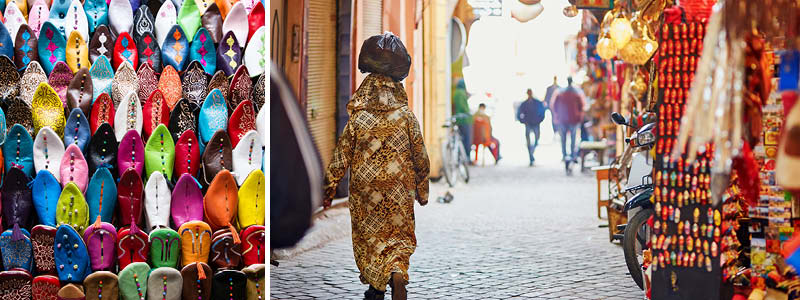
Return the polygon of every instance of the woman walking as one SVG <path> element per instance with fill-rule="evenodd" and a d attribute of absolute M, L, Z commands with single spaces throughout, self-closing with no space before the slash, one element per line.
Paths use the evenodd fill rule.
<path fill-rule="evenodd" d="M 350 118 L 340 137 L 326 175 L 326 195 L 325 206 L 329 206 L 339 182 L 349 167 L 351 171 L 349 207 L 351 215 L 353 250 L 361 282 L 371 286 L 365 293 L 365 299 L 383 299 L 387 284 L 392 287 L 392 299 L 407 299 L 405 286 L 408 281 L 409 258 L 416 248 L 414 216 L 414 199 L 422 205 L 427 204 L 428 192 L 429 161 L 424 145 L 418 121 L 407 105 L 407 95 L 397 76 L 382 75 L 375 70 L 366 70 L 373 73 L 368 75 L 347 105 Z M 385 43 L 400 43 L 397 37 L 384 35 L 371 38 L 365 43 L 365 48 L 372 38 L 382 38 Z M 359 57 L 359 68 L 365 72 Z"/>

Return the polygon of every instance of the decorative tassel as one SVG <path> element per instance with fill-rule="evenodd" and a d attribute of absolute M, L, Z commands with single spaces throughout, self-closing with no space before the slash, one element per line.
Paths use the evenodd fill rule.
<path fill-rule="evenodd" d="M 207 279 L 206 278 L 205 272 L 202 264 L 200 263 L 202 262 L 197 261 L 196 264 L 196 266 L 198 274 L 198 279 L 203 280 Z"/>
<path fill-rule="evenodd" d="M 229 222 L 228 227 L 232 235 L 234 242 L 234 244 L 240 244 L 241 242 L 241 241 L 235 227 L 231 224 Z"/>
<path fill-rule="evenodd" d="M 101 187 L 100 192 L 98 214 L 95 222 L 93 226 L 94 229 L 99 229 L 101 225 L 102 204 L 103 200 L 104 184 L 104 180 L 102 183 L 101 181 Z"/>
<path fill-rule="evenodd" d="M 95 222 L 94 221 L 93 228 L 95 229 L 99 229 L 101 226 L 101 217 L 102 216 L 98 215 Z"/>
<path fill-rule="evenodd" d="M 140 231 L 140 230 L 136 224 L 135 220 L 134 222 L 131 223 L 130 228 L 130 233 L 134 235 L 138 234 Z"/>
<path fill-rule="evenodd" d="M 16 241 L 24 239 L 25 236 L 23 234 L 17 223 L 16 222 L 13 226 L 12 233 L 12 238 L 11 236 L 12 241 Z"/>

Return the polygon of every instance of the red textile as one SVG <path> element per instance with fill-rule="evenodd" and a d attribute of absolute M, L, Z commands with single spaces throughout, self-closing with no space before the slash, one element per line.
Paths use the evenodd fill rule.
<path fill-rule="evenodd" d="M 682 12 L 680 8 L 678 7 L 670 7 L 672 8 L 668 8 L 664 9 L 664 13 L 665 21 L 666 24 L 677 24 L 681 23 L 682 16 Z"/>
<path fill-rule="evenodd" d="M 683 0 L 679 3 L 685 10 L 687 15 L 687 19 L 690 21 L 694 20 L 698 21 L 703 20 L 709 18 L 712 10 L 713 5 L 716 3 L 716 0 Z"/>
<path fill-rule="evenodd" d="M 733 163 L 733 167 L 738 175 L 739 184 L 742 196 L 747 203 L 752 206 L 757 204 L 760 192 L 759 171 L 759 166 L 756 160 L 748 142 L 744 140 L 744 144 L 742 147 L 742 153 L 740 157 L 734 158 Z"/>

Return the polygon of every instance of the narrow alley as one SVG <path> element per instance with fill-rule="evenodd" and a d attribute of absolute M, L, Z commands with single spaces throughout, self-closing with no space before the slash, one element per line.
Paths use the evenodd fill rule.
<path fill-rule="evenodd" d="M 468 184 L 459 183 L 452 191 L 455 199 L 447 205 L 436 200 L 448 190 L 444 181 L 432 184 L 430 203 L 424 207 L 417 205 L 416 220 L 418 246 L 411 258 L 409 299 L 505 299 L 517 297 L 527 299 L 642 299 L 643 294 L 627 274 L 621 247 L 608 241 L 608 230 L 598 226 L 607 222 L 596 218 L 596 183 L 592 171 L 567 177 L 560 161 L 560 144 L 553 140 L 552 132 L 544 133 L 537 154 L 537 166 L 528 167 L 520 128 L 510 120 L 505 122 L 497 120 L 496 131 L 507 142 L 503 151 L 506 157 L 497 165 L 487 156 L 486 166 L 471 167 L 472 179 Z M 270 268 L 272 299 L 361 299 L 367 286 L 360 284 L 351 246 L 347 208 L 339 208 L 325 213 L 331 217 L 320 222 L 299 246 L 312 248 L 295 256 L 291 251 L 277 252 L 290 257 L 279 257 L 280 266 Z"/>

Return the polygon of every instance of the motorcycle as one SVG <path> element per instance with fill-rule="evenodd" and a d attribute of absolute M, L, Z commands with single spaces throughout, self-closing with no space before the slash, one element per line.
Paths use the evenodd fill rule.
<path fill-rule="evenodd" d="M 643 289 L 642 261 L 643 257 L 642 250 L 649 248 L 650 236 L 651 229 L 648 221 L 654 213 L 653 204 L 650 200 L 653 190 L 652 174 L 653 170 L 653 158 L 649 152 L 655 143 L 655 137 L 654 133 L 655 123 L 650 123 L 640 127 L 625 141 L 628 145 L 620 161 L 620 169 L 628 176 L 624 192 L 633 197 L 628 197 L 622 210 L 628 215 L 628 223 L 620 226 L 623 230 L 622 243 L 625 261 L 631 276 L 638 286 Z M 635 128 L 625 117 L 615 112 L 611 117 L 613 122 L 617 124 Z"/>

